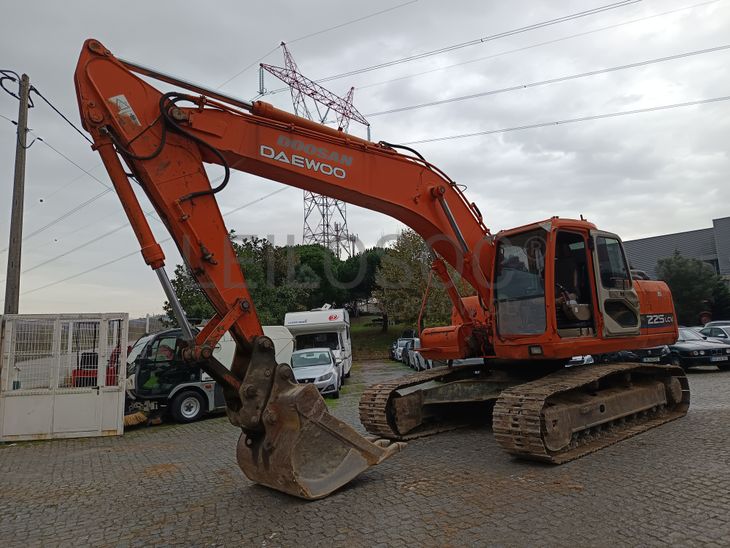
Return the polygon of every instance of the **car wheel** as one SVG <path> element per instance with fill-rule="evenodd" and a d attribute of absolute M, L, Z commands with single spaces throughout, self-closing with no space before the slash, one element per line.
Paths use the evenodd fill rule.
<path fill-rule="evenodd" d="M 336 391 L 331 394 L 331 397 L 334 399 L 339 399 L 340 395 L 340 392 L 339 387 Z"/>
<path fill-rule="evenodd" d="M 172 401 L 170 412 L 175 421 L 182 423 L 189 423 L 200 419 L 205 414 L 205 403 L 202 395 L 195 391 L 184 391 L 176 395 Z"/>

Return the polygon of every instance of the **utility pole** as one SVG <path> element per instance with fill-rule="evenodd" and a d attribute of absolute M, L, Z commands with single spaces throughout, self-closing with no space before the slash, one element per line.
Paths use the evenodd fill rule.
<path fill-rule="evenodd" d="M 4 314 L 18 314 L 19 300 L 21 265 L 22 237 L 26 153 L 27 131 L 27 121 L 30 84 L 28 75 L 23 74 L 20 81 L 19 106 L 16 147 L 14 181 L 7 269 Z"/>

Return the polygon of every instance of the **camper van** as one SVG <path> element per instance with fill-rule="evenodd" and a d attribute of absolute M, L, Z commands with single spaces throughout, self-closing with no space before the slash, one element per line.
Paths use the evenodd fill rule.
<path fill-rule="evenodd" d="M 142 411 L 149 415 L 156 415 L 166 411 L 178 422 L 191 422 L 203 417 L 207 413 L 226 408 L 221 387 L 208 375 L 199 368 L 192 367 L 181 359 L 177 341 L 181 334 L 179 328 L 141 337 L 128 352 L 126 388 L 127 412 Z M 277 363 L 289 363 L 294 349 L 294 337 L 284 326 L 263 326 L 263 333 L 273 340 Z M 235 350 L 235 343 L 227 331 L 216 346 L 212 355 L 222 364 L 230 370 Z"/>
<path fill-rule="evenodd" d="M 290 312 L 285 315 L 284 325 L 294 337 L 296 351 L 310 348 L 330 348 L 342 369 L 343 377 L 349 378 L 352 366 L 352 346 L 349 315 L 346 309 L 323 308 L 304 312 Z"/>

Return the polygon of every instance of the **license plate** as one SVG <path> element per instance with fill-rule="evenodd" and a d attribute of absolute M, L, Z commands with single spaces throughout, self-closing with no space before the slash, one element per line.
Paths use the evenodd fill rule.
<path fill-rule="evenodd" d="M 646 358 L 642 358 L 642 362 L 658 362 L 660 361 L 660 357 L 644 357 Z"/>
<path fill-rule="evenodd" d="M 711 361 L 714 362 L 722 361 L 726 361 L 728 360 L 728 356 L 713 356 L 712 358 L 711 356 Z"/>

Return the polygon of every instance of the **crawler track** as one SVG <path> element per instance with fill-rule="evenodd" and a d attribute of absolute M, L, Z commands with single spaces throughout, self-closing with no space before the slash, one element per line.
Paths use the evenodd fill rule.
<path fill-rule="evenodd" d="M 398 390 L 431 381 L 448 381 L 450 377 L 456 379 L 468 374 L 481 367 L 462 367 L 456 368 L 441 367 L 408 375 L 383 383 L 372 385 L 363 392 L 359 405 L 359 416 L 361 422 L 368 432 L 376 436 L 389 439 L 406 440 L 421 437 L 456 428 L 461 425 L 452 423 L 431 423 L 420 427 L 406 434 L 399 434 L 390 418 L 390 402 L 395 397 Z"/>
<path fill-rule="evenodd" d="M 681 368 L 673 366 L 650 366 L 633 363 L 617 363 L 606 365 L 585 366 L 562 370 L 539 379 L 505 390 L 495 404 L 493 415 L 493 428 L 496 441 L 509 453 L 525 458 L 559 464 L 573 460 L 685 415 L 689 406 L 689 388 L 687 379 Z M 572 392 L 587 391 L 588 384 L 594 386 L 620 375 L 633 375 L 668 381 L 673 377 L 679 381 L 681 392 L 679 400 L 609 422 L 590 427 L 573 434 L 569 445 L 562 450 L 552 451 L 547 448 L 544 440 L 546 431 L 544 413 L 550 398 Z"/>

